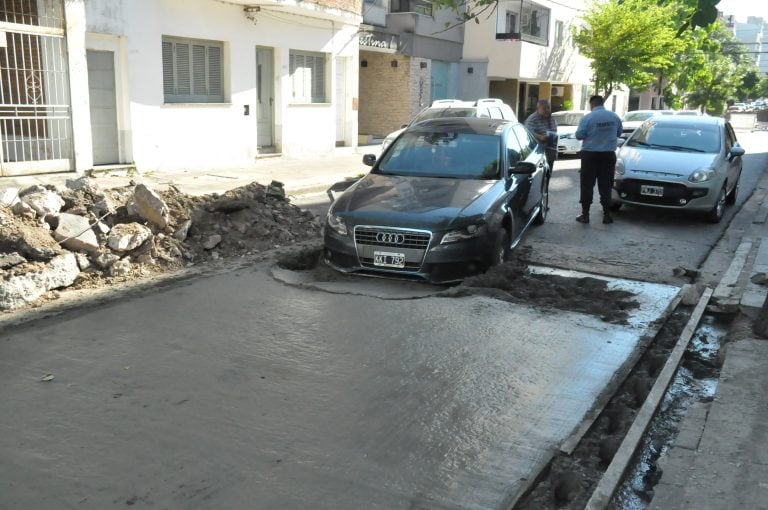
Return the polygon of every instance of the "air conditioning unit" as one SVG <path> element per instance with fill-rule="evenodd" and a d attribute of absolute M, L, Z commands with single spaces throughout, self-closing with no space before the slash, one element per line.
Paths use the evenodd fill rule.
<path fill-rule="evenodd" d="M 554 96 L 562 96 L 564 93 L 564 86 L 552 86 L 551 89 L 551 95 Z"/>

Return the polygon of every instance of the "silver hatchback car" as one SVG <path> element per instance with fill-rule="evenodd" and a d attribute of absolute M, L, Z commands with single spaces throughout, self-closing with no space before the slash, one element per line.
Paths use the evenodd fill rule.
<path fill-rule="evenodd" d="M 654 116 L 636 130 L 617 151 L 613 200 L 614 209 L 618 209 L 623 204 L 630 204 L 682 210 L 704 212 L 709 221 L 716 223 L 721 220 L 726 205 L 735 204 L 742 168 L 742 157 L 745 151 L 739 144 L 731 125 L 720 117 Z"/>

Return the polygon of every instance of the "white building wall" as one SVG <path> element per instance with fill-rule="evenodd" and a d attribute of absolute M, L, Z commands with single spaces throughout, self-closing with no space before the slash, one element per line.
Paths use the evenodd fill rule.
<path fill-rule="evenodd" d="M 141 170 L 159 170 L 209 166 L 232 167 L 253 165 L 257 154 L 256 111 L 256 46 L 273 47 L 275 54 L 275 143 L 285 156 L 294 156 L 309 152 L 330 152 L 335 148 L 336 114 L 332 99 L 334 95 L 335 57 L 348 57 L 351 61 L 348 72 L 352 73 L 350 90 L 357 91 L 357 38 L 358 16 L 321 19 L 280 11 L 278 7 L 266 8 L 255 14 L 255 21 L 245 17 L 243 6 L 208 0 L 88 0 L 85 4 L 87 26 L 86 47 L 96 50 L 114 39 L 113 45 L 120 54 L 116 56 L 117 82 L 125 85 L 117 102 L 126 106 L 118 121 L 121 132 L 121 152 Z M 225 102 L 210 104 L 164 104 L 161 44 L 163 35 L 168 36 L 219 41 L 224 42 L 224 68 Z M 289 53 L 292 49 L 327 53 L 326 82 L 327 103 L 307 105 L 290 104 Z M 352 99 L 347 97 L 349 106 L 346 145 L 357 145 L 357 112 L 352 110 Z M 74 136 L 90 136 L 90 130 L 78 124 Z"/>
<path fill-rule="evenodd" d="M 550 9 L 549 32 L 549 45 L 545 46 L 521 41 L 496 40 L 497 29 L 502 32 L 503 20 L 506 10 L 519 11 L 520 0 L 501 0 L 494 17 L 479 16 L 480 23 L 466 23 L 463 58 L 467 60 L 488 59 L 488 79 L 515 79 L 551 81 L 575 83 L 589 83 L 591 79 L 591 71 L 588 59 L 582 57 L 571 43 L 570 28 L 578 22 L 578 17 L 585 3 L 577 0 L 569 3 L 540 0 L 534 2 Z M 564 44 L 556 49 L 554 42 L 556 21 L 564 21 Z"/>

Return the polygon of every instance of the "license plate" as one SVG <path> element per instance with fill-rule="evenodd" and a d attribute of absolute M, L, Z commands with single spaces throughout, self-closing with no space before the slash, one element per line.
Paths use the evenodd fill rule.
<path fill-rule="evenodd" d="M 374 251 L 374 266 L 383 267 L 400 268 L 404 268 L 405 264 L 405 254 L 401 253 Z"/>
<path fill-rule="evenodd" d="M 640 192 L 641 195 L 654 196 L 660 197 L 663 196 L 663 192 L 664 188 L 661 186 L 655 186 L 641 185 Z"/>

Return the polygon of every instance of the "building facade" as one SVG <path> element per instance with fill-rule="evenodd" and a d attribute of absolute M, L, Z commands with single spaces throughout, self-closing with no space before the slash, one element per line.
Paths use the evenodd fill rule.
<path fill-rule="evenodd" d="M 104 165 L 132 165 L 148 171 L 204 167 L 235 167 L 252 165 L 260 154 L 281 153 L 288 156 L 331 151 L 339 145 L 357 145 L 357 86 L 358 29 L 360 22 L 360 0 L 319 0 L 315 2 L 277 0 L 260 2 L 203 0 L 20 0 L 0 6 L 0 25 L 6 36 L 6 47 L 0 47 L 2 102 L 0 113 L 1 175 L 11 175 L 72 170 L 82 171 Z"/>
<path fill-rule="evenodd" d="M 361 137 L 367 139 L 381 137 L 399 128 L 435 99 L 457 98 L 460 94 L 459 74 L 464 30 L 463 25 L 457 24 L 456 15 L 448 10 L 434 10 L 430 2 L 423 0 L 366 0 L 363 4 L 363 22 L 359 35 L 359 92 L 360 96 L 359 129 Z"/>
<path fill-rule="evenodd" d="M 733 29 L 734 39 L 745 46 L 747 54 L 753 59 L 761 74 L 768 74 L 768 24 L 764 17 L 748 16 L 746 23 L 742 23 L 731 20 L 726 25 Z"/>

